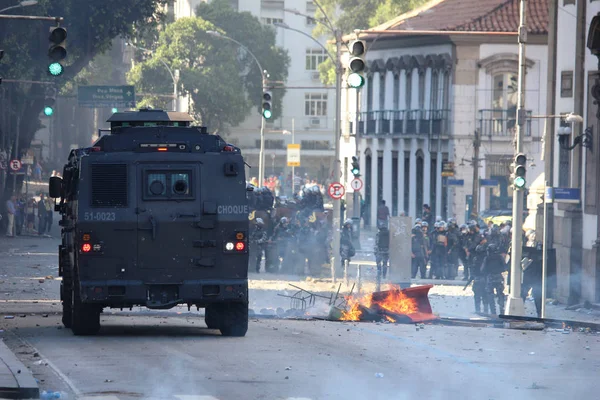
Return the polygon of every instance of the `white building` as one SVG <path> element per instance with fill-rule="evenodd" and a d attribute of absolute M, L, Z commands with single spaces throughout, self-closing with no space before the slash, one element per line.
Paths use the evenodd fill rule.
<path fill-rule="evenodd" d="M 367 41 L 367 82 L 360 92 L 360 107 L 358 129 L 358 152 L 364 184 L 361 194 L 369 211 L 370 220 L 374 222 L 378 201 L 385 200 L 394 216 L 404 211 L 413 218 L 421 215 L 423 204 L 430 204 L 433 214 L 445 218 L 456 217 L 460 224 L 469 219 L 466 210 L 474 189 L 474 140 L 477 131 L 480 141 L 477 188 L 480 200 L 476 212 L 491 209 L 511 209 L 510 166 L 514 153 L 513 138 L 515 129 L 518 45 L 515 33 L 518 28 L 518 0 L 434 0 L 421 8 L 372 29 L 359 37 Z M 547 61 L 547 0 L 529 0 L 529 30 L 527 52 L 526 108 L 531 116 L 542 114 L 545 109 Z M 532 118 L 527 124 L 524 140 L 525 151 L 532 164 L 527 170 L 530 182 L 544 170 L 540 160 L 543 124 Z M 344 117 L 351 122 L 356 116 L 356 91 L 348 89 L 343 103 Z M 347 165 L 355 150 L 349 137 L 354 134 L 354 123 L 345 123 L 344 133 L 345 153 L 342 162 Z M 380 33 L 387 30 L 404 30 L 413 32 L 400 34 Z M 418 31 L 450 31 L 435 34 Z M 346 184 L 350 180 L 345 167 Z"/>
<path fill-rule="evenodd" d="M 327 179 L 330 175 L 334 143 L 333 135 L 335 104 L 335 91 L 333 87 L 326 87 L 319 80 L 318 65 L 328 57 L 324 50 L 309 37 L 315 27 L 315 20 L 302 15 L 297 15 L 293 11 L 310 16 L 314 15 L 317 7 L 310 1 L 286 0 L 232 0 L 232 7 L 241 12 L 249 12 L 260 19 L 264 24 L 285 23 L 291 28 L 303 31 L 307 35 L 273 26 L 277 33 L 276 41 L 277 45 L 287 50 L 291 59 L 286 87 L 288 88 L 283 103 L 283 113 L 281 117 L 266 124 L 265 135 L 265 174 L 270 175 L 291 174 L 291 168 L 287 167 L 287 144 L 294 142 L 301 145 L 301 166 L 296 168 L 296 174 L 307 174 L 312 178 Z M 241 148 L 246 160 L 253 168 L 247 171 L 249 177 L 257 176 L 259 161 L 261 115 L 254 113 L 240 125 L 232 128 L 227 140 Z M 176 18 L 192 16 L 197 6 L 203 0 L 175 0 L 172 9 Z M 248 47 L 252 52 L 252 43 L 242 43 Z M 327 38 L 320 38 L 320 43 L 325 45 Z"/>
<path fill-rule="evenodd" d="M 585 301 L 600 303 L 600 195 L 598 179 L 600 175 L 600 140 L 597 135 L 600 130 L 600 114 L 599 110 L 600 94 L 600 67 L 598 55 L 600 51 L 600 2 L 561 0 L 551 10 L 550 21 L 556 21 L 556 31 L 550 31 L 556 38 L 556 48 L 552 45 L 549 58 L 550 69 L 555 73 L 555 84 L 551 89 L 553 93 L 548 112 L 552 114 L 563 114 L 572 112 L 583 117 L 583 124 L 575 123 L 570 126 L 572 133 L 567 136 L 559 136 L 560 123 L 553 124 L 550 131 L 553 151 L 552 163 L 547 171 L 553 187 L 581 188 L 581 201 L 577 204 L 554 203 L 553 208 L 554 218 L 550 218 L 549 235 L 556 250 L 557 266 L 557 297 L 560 301 L 575 304 Z M 582 144 L 582 133 L 592 140 Z"/>

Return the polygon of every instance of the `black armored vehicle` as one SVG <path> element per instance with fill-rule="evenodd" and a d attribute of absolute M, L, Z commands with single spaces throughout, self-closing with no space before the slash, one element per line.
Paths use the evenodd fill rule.
<path fill-rule="evenodd" d="M 59 248 L 59 274 L 62 278 L 61 295 L 63 310 L 63 324 L 77 335 L 94 335 L 100 330 L 100 314 L 104 308 L 130 308 L 134 306 L 144 306 L 150 309 L 169 309 L 180 304 L 205 309 L 205 321 L 210 329 L 219 329 L 224 336 L 245 336 L 248 325 L 248 213 L 247 190 L 243 157 L 239 149 L 226 143 L 220 136 L 208 134 L 206 127 L 192 127 L 189 114 L 143 109 L 138 111 L 114 113 L 108 120 L 111 124 L 110 133 L 100 137 L 92 147 L 72 150 L 62 176 L 50 178 L 49 196 L 59 200 L 55 207 L 61 214 L 62 242 Z"/>

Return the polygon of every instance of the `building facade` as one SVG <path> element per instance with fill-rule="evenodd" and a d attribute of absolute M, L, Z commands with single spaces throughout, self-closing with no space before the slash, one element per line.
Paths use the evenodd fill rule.
<path fill-rule="evenodd" d="M 286 0 L 231 0 L 232 7 L 241 12 L 248 12 L 257 17 L 266 25 L 271 25 L 276 32 L 276 45 L 287 50 L 291 59 L 281 117 L 276 120 L 267 122 L 265 128 L 265 175 L 286 176 L 291 173 L 291 168 L 287 166 L 287 145 L 293 142 L 301 145 L 301 166 L 294 169 L 297 176 L 306 174 L 311 178 L 323 181 L 330 177 L 334 150 L 334 137 L 335 89 L 322 84 L 319 77 L 318 66 L 329 57 L 324 49 L 310 38 L 316 23 L 313 17 L 317 7 L 310 1 Z M 239 126 L 231 127 L 227 140 L 242 149 L 246 160 L 253 168 L 246 170 L 249 177 L 257 176 L 259 160 L 261 115 L 253 113 Z M 176 0 L 172 6 L 175 18 L 190 17 L 201 0 Z M 276 23 L 285 23 L 291 28 L 304 32 L 307 35 L 275 26 Z M 325 45 L 327 37 L 318 39 L 320 44 Z M 242 43 L 248 47 L 252 52 L 252 43 Z"/>
<path fill-rule="evenodd" d="M 553 103 L 549 103 L 549 113 L 556 114 L 574 113 L 583 117 L 583 123 L 570 123 L 558 120 L 552 127 L 549 143 L 551 156 L 547 170 L 551 186 L 565 188 L 581 188 L 580 202 L 576 204 L 554 203 L 551 210 L 554 217 L 550 219 L 549 232 L 551 243 L 556 250 L 558 282 L 556 296 L 560 301 L 575 304 L 585 301 L 600 303 L 600 186 L 597 181 L 600 174 L 600 141 L 597 136 L 600 131 L 600 114 L 598 104 L 600 100 L 600 57 L 600 2 L 558 0 L 550 15 L 555 23 L 556 45 L 549 57 L 549 63 L 555 75 Z"/>
<path fill-rule="evenodd" d="M 423 204 L 429 204 L 433 213 L 445 219 L 455 217 L 461 223 L 470 219 L 468 210 L 480 213 L 486 210 L 511 210 L 510 166 L 514 153 L 514 134 L 516 126 L 518 47 L 515 33 L 518 27 L 518 0 L 487 1 L 437 0 L 373 29 L 360 37 L 367 41 L 368 72 L 365 86 L 360 89 L 358 103 L 355 90 L 347 90 L 344 102 L 346 123 L 345 136 L 356 139 L 358 150 L 349 144 L 345 146 L 344 165 L 355 153 L 359 156 L 364 185 L 361 194 L 366 206 L 367 222 L 374 221 L 379 200 L 385 200 L 394 216 L 404 211 L 413 218 L 421 216 Z M 547 61 L 547 0 L 532 0 L 528 42 L 526 104 L 527 113 L 531 116 L 542 114 L 545 109 Z M 530 161 L 528 176 L 536 176 L 543 172 L 541 140 L 543 124 L 532 118 L 527 121 L 524 137 L 524 147 Z M 402 33 L 381 33 L 388 30 L 407 30 Z M 352 178 L 344 167 L 346 183 Z"/>

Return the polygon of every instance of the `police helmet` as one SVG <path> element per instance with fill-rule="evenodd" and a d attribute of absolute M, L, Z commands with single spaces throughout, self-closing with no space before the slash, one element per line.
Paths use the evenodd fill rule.
<path fill-rule="evenodd" d="M 497 254 L 499 251 L 499 249 L 497 245 L 493 243 L 491 243 L 487 246 L 487 250 L 488 254 Z"/>
<path fill-rule="evenodd" d="M 434 228 L 436 228 L 436 229 L 440 227 L 440 223 L 439 221 L 434 223 Z"/>
<path fill-rule="evenodd" d="M 421 225 L 423 228 L 427 228 L 429 226 L 428 223 L 429 222 L 423 221 L 421 224 Z"/>
<path fill-rule="evenodd" d="M 282 217 L 280 220 L 281 223 L 284 224 L 288 222 L 288 218 L 286 217 Z"/>
<path fill-rule="evenodd" d="M 486 251 L 486 246 L 488 245 L 484 244 L 478 244 L 476 247 L 476 252 L 482 252 Z"/>
<path fill-rule="evenodd" d="M 467 228 L 469 227 L 465 224 L 461 224 L 459 228 L 461 231 L 469 229 Z"/>
<path fill-rule="evenodd" d="M 256 220 L 255 221 L 257 225 L 262 225 L 260 226 L 264 225 L 264 220 L 263 222 L 262 218 L 256 218 Z"/>
<path fill-rule="evenodd" d="M 415 234 L 422 233 L 422 230 L 420 225 L 415 225 L 412 230 L 412 233 Z"/>
<path fill-rule="evenodd" d="M 421 218 L 417 218 L 415 221 L 416 224 L 417 222 L 417 224 L 422 222 Z"/>
<path fill-rule="evenodd" d="M 345 220 L 344 225 L 352 225 L 353 223 L 352 219 L 346 219 L 346 222 Z"/>
<path fill-rule="evenodd" d="M 442 217 L 440 216 L 436 216 L 436 222 L 438 222 L 442 221 Z"/>

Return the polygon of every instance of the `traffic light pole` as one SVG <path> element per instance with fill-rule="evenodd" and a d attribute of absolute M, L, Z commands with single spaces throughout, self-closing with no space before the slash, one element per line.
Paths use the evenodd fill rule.
<path fill-rule="evenodd" d="M 521 286 L 522 272 L 521 267 L 522 245 L 523 231 L 522 233 L 523 217 L 523 210 L 524 188 L 519 188 L 513 184 L 513 193 L 512 238 L 510 279 L 511 277 L 510 291 L 506 305 L 505 315 L 524 316 L 524 304 L 521 294 Z M 519 43 L 519 63 L 518 86 L 518 104 L 517 115 L 518 123 L 516 133 L 516 143 L 515 156 L 522 152 L 522 136 L 526 122 L 525 101 L 525 76 L 526 72 L 525 61 L 525 44 L 527 35 L 526 16 L 526 0 L 520 0 L 520 21 L 518 41 Z"/>
<path fill-rule="evenodd" d="M 265 184 L 263 183 L 264 177 L 264 142 L 265 118 L 262 114 L 261 117 L 260 139 L 259 162 L 259 167 L 258 186 L 261 187 Z M 263 93 L 266 88 L 267 83 L 263 75 Z"/>
<path fill-rule="evenodd" d="M 340 137 L 341 115 L 341 81 L 342 77 L 341 52 L 342 37 L 340 28 L 334 30 L 336 45 L 336 61 L 335 65 L 336 71 L 336 106 L 334 130 L 335 146 L 334 145 L 333 181 L 340 184 L 341 176 L 340 163 L 339 159 L 340 153 Z M 336 262 L 340 257 L 340 240 L 341 234 L 340 229 L 341 203 L 340 199 L 333 199 L 333 252 L 331 262 L 331 269 L 333 282 L 335 283 L 336 277 Z M 337 269 L 341 273 L 341 262 Z"/>

